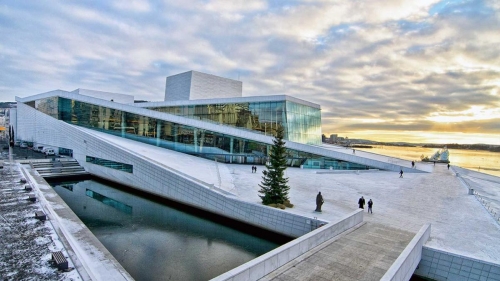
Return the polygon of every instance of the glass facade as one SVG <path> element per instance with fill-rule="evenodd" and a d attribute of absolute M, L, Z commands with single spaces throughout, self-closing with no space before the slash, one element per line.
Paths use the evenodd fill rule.
<path fill-rule="evenodd" d="M 271 145 L 185 125 L 101 106 L 64 98 L 56 97 L 36 101 L 35 108 L 58 119 L 68 123 L 161 147 L 225 163 L 256 164 L 265 164 Z M 370 168 L 360 164 L 352 163 L 295 150 L 288 149 L 287 154 L 287 165 L 297 167 L 327 169 L 362 170 Z M 304 114 L 298 106 L 295 113 Z M 289 125 L 298 124 L 291 121 Z"/>
<path fill-rule="evenodd" d="M 111 160 L 103 159 L 95 157 L 90 156 L 86 156 L 86 162 L 106 167 L 126 172 L 131 173 L 133 173 L 133 165 L 117 162 Z"/>
<path fill-rule="evenodd" d="M 173 106 L 151 107 L 149 109 L 175 115 L 236 127 L 271 136 L 275 136 L 277 126 L 284 126 L 284 139 L 301 143 L 319 145 L 321 142 L 321 113 L 319 109 L 289 101 L 259 102 L 234 103 L 214 104 L 208 104 Z"/>

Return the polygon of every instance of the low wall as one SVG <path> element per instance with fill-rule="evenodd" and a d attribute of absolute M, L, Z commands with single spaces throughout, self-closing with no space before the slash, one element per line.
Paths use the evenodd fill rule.
<path fill-rule="evenodd" d="M 56 244 L 55 251 L 62 250 L 69 258 L 82 280 L 87 281 L 129 281 L 134 280 L 131 275 L 127 272 L 119 262 L 93 234 L 57 193 L 54 189 L 50 188 L 46 181 L 33 170 L 21 167 L 24 176 L 32 187 L 34 192 L 37 196 L 39 203 L 47 217 L 48 221 L 52 226 L 54 230 L 57 234 L 60 242 L 65 246 L 63 250 Z"/>
<path fill-rule="evenodd" d="M 423 277 L 430 278 L 437 281 L 452 280 L 475 280 L 496 281 L 500 281 L 500 264 L 496 264 L 467 257 L 423 246 L 422 258 L 415 274 Z"/>
<path fill-rule="evenodd" d="M 316 174 L 352 174 L 369 173 L 380 172 L 380 170 L 378 169 L 370 169 L 368 170 L 329 170 L 315 171 Z"/>
<path fill-rule="evenodd" d="M 425 224 L 419 231 L 399 256 L 393 264 L 380 280 L 383 281 L 409 281 L 418 265 L 422 255 L 422 248 L 424 243 L 429 239 L 431 227 L 430 224 Z"/>
<path fill-rule="evenodd" d="M 359 224 L 363 221 L 363 210 L 360 209 L 335 222 L 330 223 L 298 238 L 246 263 L 211 280 L 216 281 L 229 280 L 233 281 L 238 280 L 256 280 L 263 277 L 282 266 L 310 250 L 324 242 Z"/>

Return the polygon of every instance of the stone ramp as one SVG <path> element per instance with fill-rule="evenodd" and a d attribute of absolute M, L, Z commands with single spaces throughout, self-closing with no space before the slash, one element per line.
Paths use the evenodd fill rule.
<path fill-rule="evenodd" d="M 334 238 L 313 249 L 259 280 L 290 281 L 315 280 L 331 280 L 348 281 L 357 280 L 361 281 L 378 280 L 384 275 L 415 235 L 415 233 L 408 232 L 378 224 L 369 222 L 364 224 L 358 228 L 338 238 Z"/>

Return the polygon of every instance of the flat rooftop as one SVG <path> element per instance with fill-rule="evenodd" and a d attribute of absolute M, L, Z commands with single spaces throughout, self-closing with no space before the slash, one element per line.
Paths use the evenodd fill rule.
<path fill-rule="evenodd" d="M 291 201 L 295 206 L 284 211 L 329 221 L 334 221 L 356 210 L 359 197 L 373 200 L 373 214 L 364 213 L 364 222 L 415 233 L 426 223 L 431 223 L 431 237 L 425 246 L 456 254 L 500 264 L 500 225 L 474 195 L 468 195 L 468 189 L 456 175 L 458 168 L 447 169 L 446 165 L 417 163 L 420 168 L 430 173 L 405 173 L 403 178 L 399 178 L 399 173 L 390 171 L 335 171 L 321 170 L 290 168 L 286 170 L 286 175 L 289 179 Z M 250 165 L 223 164 L 204 159 L 94 131 L 86 130 L 118 146 L 175 170 L 185 175 L 214 185 L 240 199 L 257 204 L 261 203 L 258 192 L 264 166 L 257 166 L 258 172 L 252 173 Z M 493 204 L 500 201 L 500 178 L 468 170 L 466 174 L 460 169 L 463 178 L 482 192 Z M 314 212 L 316 194 L 321 191 L 325 201 L 322 207 L 323 213 Z M 356 155 L 360 156 L 365 153 L 356 150 Z M 352 150 L 344 149 L 345 153 L 352 153 Z M 387 157 L 388 161 L 394 161 L 393 157 Z M 381 159 L 387 156 L 372 156 Z M 221 179 L 219 184 L 217 169 Z M 406 160 L 398 160 L 403 164 Z"/>

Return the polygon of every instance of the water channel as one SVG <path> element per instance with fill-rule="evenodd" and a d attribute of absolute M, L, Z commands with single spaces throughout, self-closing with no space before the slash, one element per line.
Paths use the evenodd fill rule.
<path fill-rule="evenodd" d="M 198 210 L 166 200 L 128 190 L 112 183 L 96 179 L 74 182 L 51 182 L 53 188 L 109 251 L 136 280 L 208 280 L 234 268 L 267 252 L 289 241 L 289 238 L 283 237 Z"/>

